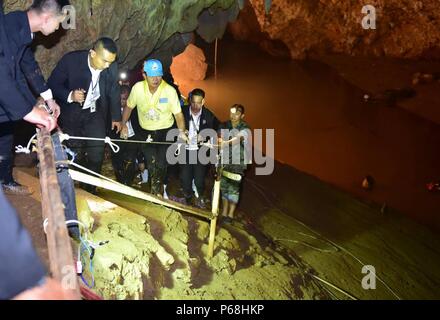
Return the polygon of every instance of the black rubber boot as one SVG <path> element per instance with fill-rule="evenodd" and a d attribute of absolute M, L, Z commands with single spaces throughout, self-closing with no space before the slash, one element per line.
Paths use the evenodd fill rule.
<path fill-rule="evenodd" d="M 9 157 L 0 156 L 0 183 L 5 184 L 9 183 L 13 181 L 12 172 L 12 159 Z"/>
<path fill-rule="evenodd" d="M 163 196 L 164 191 L 163 188 L 163 182 L 165 175 L 165 169 L 161 168 L 156 165 L 153 164 L 152 168 L 151 177 L 151 193 L 154 195 L 158 195 Z"/>
<path fill-rule="evenodd" d="M 0 182 L 2 186 L 4 193 L 8 195 L 28 195 L 32 194 L 28 187 L 22 185 L 17 182 L 13 179 L 12 172 L 12 159 L 4 157 L 0 161 Z"/>

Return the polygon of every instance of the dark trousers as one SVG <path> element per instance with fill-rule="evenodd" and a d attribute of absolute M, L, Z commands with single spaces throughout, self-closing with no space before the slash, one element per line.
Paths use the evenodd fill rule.
<path fill-rule="evenodd" d="M 13 181 L 12 171 L 13 159 L 13 154 L 12 152 L 14 140 L 14 122 L 8 122 L 0 124 L 0 183 L 5 183 L 5 184 L 9 183 Z"/>
<path fill-rule="evenodd" d="M 162 194 L 163 192 L 162 188 L 167 172 L 168 163 L 166 158 L 166 154 L 168 149 L 171 145 L 149 144 L 142 144 L 142 151 L 144 155 L 145 164 L 149 172 L 150 179 L 151 185 L 151 194 Z M 142 130 L 141 136 L 145 141 L 150 134 L 154 142 L 167 142 L 166 139 L 167 134 L 170 128 L 159 130 L 154 131 Z"/>
<path fill-rule="evenodd" d="M 126 185 L 131 185 L 137 172 L 136 167 L 136 160 L 138 153 L 139 149 L 139 145 L 134 143 L 119 143 L 120 151 L 117 153 L 112 152 L 112 163 L 117 181 Z M 121 139 L 115 134 L 110 135 L 116 139 Z M 132 140 L 137 140 L 135 136 L 129 139 Z"/>
<path fill-rule="evenodd" d="M 60 125 L 64 133 L 74 136 L 102 138 L 106 138 L 106 118 L 104 114 L 98 111 L 91 114 L 89 110 L 84 110 L 72 105 L 71 108 L 64 108 L 61 113 Z M 104 157 L 104 141 L 67 140 L 67 146 L 78 155 L 75 162 L 97 173 L 101 172 L 102 165 Z M 94 192 L 95 188 L 85 187 L 86 190 Z"/>
<path fill-rule="evenodd" d="M 193 178 L 200 198 L 203 196 L 205 189 L 205 179 L 207 171 L 207 165 L 203 165 L 197 162 L 197 164 L 189 164 L 191 159 L 197 159 L 198 155 L 198 150 L 186 150 L 186 158 L 187 164 L 180 165 L 180 178 L 185 198 L 189 198 L 193 196 L 192 184 Z"/>

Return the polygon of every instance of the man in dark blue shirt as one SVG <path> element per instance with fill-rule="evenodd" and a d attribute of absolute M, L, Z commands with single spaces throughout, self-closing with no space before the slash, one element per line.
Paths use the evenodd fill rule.
<path fill-rule="evenodd" d="M 13 122 L 23 119 L 34 124 L 52 129 L 56 126 L 56 119 L 60 113 L 60 108 L 53 98 L 51 90 L 47 86 L 31 49 L 31 45 L 35 32 L 40 32 L 46 36 L 56 31 L 66 15 L 63 11 L 63 7 L 70 4 L 68 0 L 34 0 L 30 8 L 26 11 L 20 11 L 12 12 L 6 15 L 1 14 L 0 27 L 0 72 L 2 76 L 0 80 L 0 182 L 7 193 L 19 194 L 28 193 L 27 189 L 15 182 L 12 176 L 12 167 Z M 50 116 L 45 110 L 37 107 L 45 103 L 53 112 L 54 118 Z M 37 100 L 34 93 L 41 97 Z"/>
<path fill-rule="evenodd" d="M 48 98 L 46 87 L 39 68 L 33 57 L 32 52 L 28 50 L 34 32 L 41 31 L 45 36 L 56 30 L 64 17 L 61 13 L 61 7 L 69 1 L 51 0 L 36 0 L 27 12 L 17 12 L 4 16 L 2 7 L 4 3 L 0 0 L 0 75 L 0 139 L 0 169 L 1 179 L 13 188 L 15 183 L 12 178 L 11 166 L 12 160 L 11 152 L 13 135 L 12 128 L 12 122 L 23 119 L 38 126 L 53 130 L 56 126 L 56 118 L 59 111 L 58 105 L 50 99 L 45 100 L 55 114 L 54 118 L 44 109 L 37 107 L 41 102 L 37 102 L 26 82 L 30 83 L 34 90 Z M 32 295 L 22 296 L 32 298 L 41 298 L 41 292 L 47 289 L 59 293 L 62 287 L 46 277 L 46 272 L 33 247 L 29 235 L 21 224 L 15 211 L 8 202 L 0 188 L 0 299 L 9 299 L 14 297 L 30 288 L 37 287 L 37 291 L 32 291 Z M 61 298 L 53 295 L 47 298 Z"/>

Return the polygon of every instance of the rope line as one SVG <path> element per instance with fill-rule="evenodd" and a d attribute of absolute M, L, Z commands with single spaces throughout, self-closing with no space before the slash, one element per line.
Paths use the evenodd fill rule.
<path fill-rule="evenodd" d="M 322 235 L 298 219 L 290 215 L 289 216 L 293 219 L 300 225 L 302 226 L 324 241 L 328 243 L 332 246 L 345 253 L 351 257 L 356 261 L 363 266 L 367 265 L 360 260 L 360 259 L 348 250 L 327 238 Z M 267 197 L 265 193 L 263 188 L 257 183 L 249 179 L 245 180 L 252 183 L 251 184 L 254 188 L 258 192 L 263 195 L 267 202 L 269 202 L 274 208 L 282 213 L 286 214 L 276 203 Z M 403 300 L 382 278 L 376 275 L 377 280 L 384 285 L 387 290 L 398 300 Z M 312 248 L 321 252 L 326 249 L 317 248 L 306 243 L 305 242 L 292 239 L 274 239 L 274 241 L 286 241 L 294 243 L 298 241 L 299 243 Z M 302 235 L 308 235 L 306 234 L 301 232 Z M 308 236 L 313 238 L 313 236 L 309 235 Z M 316 280 L 322 280 L 321 278 Z M 318 277 L 314 277 L 315 279 Z"/>

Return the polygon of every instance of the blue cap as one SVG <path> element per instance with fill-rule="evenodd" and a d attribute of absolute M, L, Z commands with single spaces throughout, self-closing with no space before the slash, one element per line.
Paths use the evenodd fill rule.
<path fill-rule="evenodd" d="M 162 64 L 159 60 L 151 59 L 152 60 L 147 60 L 144 65 L 144 70 L 146 73 L 148 77 L 159 77 L 163 76 L 163 69 Z"/>

